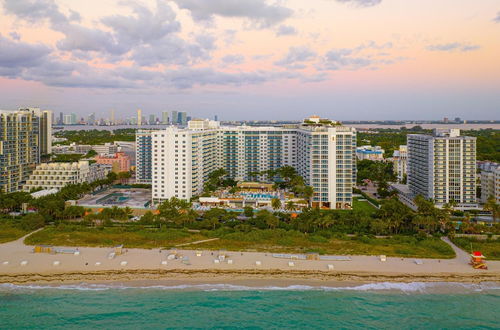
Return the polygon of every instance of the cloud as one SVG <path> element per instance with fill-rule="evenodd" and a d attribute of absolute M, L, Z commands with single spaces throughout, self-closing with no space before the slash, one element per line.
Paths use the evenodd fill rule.
<path fill-rule="evenodd" d="M 276 32 L 276 35 L 279 36 L 284 36 L 295 35 L 297 34 L 297 30 L 292 26 L 283 25 L 279 26 Z"/>
<path fill-rule="evenodd" d="M 500 23 L 500 12 L 498 12 L 497 15 L 493 20 L 494 22 L 499 23 Z"/>
<path fill-rule="evenodd" d="M 3 7 L 6 13 L 14 15 L 31 23 L 38 23 L 47 18 L 52 24 L 57 24 L 64 23 L 68 21 L 67 17 L 59 11 L 58 5 L 52 0 L 25 0 L 21 1 L 17 0 L 3 0 Z"/>
<path fill-rule="evenodd" d="M 47 46 L 42 44 L 33 44 L 17 41 L 12 41 L 0 35 L 0 67 L 5 69 L 8 68 L 17 71 L 22 69 L 36 66 L 41 64 L 47 56 L 51 53 L 51 49 Z"/>
<path fill-rule="evenodd" d="M 381 0 L 334 0 L 341 3 L 343 3 L 350 4 L 359 7 L 370 7 L 375 6 L 381 3 L 383 1 Z"/>
<path fill-rule="evenodd" d="M 14 40 L 20 41 L 19 40 L 21 39 L 21 35 L 17 32 L 15 31 L 13 31 L 9 33 L 9 36 Z"/>
<path fill-rule="evenodd" d="M 358 70 L 363 68 L 372 69 L 377 69 L 376 64 L 387 65 L 392 64 L 406 60 L 406 57 L 386 58 L 386 57 L 391 55 L 387 52 L 380 52 L 380 50 L 387 50 L 392 48 L 393 44 L 390 42 L 379 44 L 373 41 L 369 41 L 353 48 L 348 48 L 332 49 L 325 53 L 320 63 L 315 66 L 319 70 L 329 70 L 333 71 L 342 70 Z"/>
<path fill-rule="evenodd" d="M 298 46 L 296 47 L 291 47 L 286 55 L 280 60 L 275 62 L 275 65 L 281 66 L 290 69 L 302 69 L 306 67 L 305 63 L 310 61 L 315 58 L 317 54 L 306 46 Z"/>
<path fill-rule="evenodd" d="M 478 50 L 481 48 L 479 45 L 475 45 L 465 44 L 457 42 L 452 42 L 454 43 L 436 44 L 427 46 L 426 49 L 430 51 L 454 52 L 466 52 Z"/>
<path fill-rule="evenodd" d="M 245 58 L 243 55 L 237 54 L 231 54 L 223 57 L 222 57 L 221 61 L 226 64 L 241 64 L 244 62 Z"/>
<path fill-rule="evenodd" d="M 189 10 L 193 18 L 198 21 L 211 21 L 217 16 L 236 18 L 243 18 L 247 19 L 257 28 L 269 28 L 287 19 L 293 14 L 292 10 L 276 3 L 272 4 L 268 4 L 265 0 L 180 0 L 173 0 L 180 8 Z"/>
<path fill-rule="evenodd" d="M 165 2 L 157 0 L 156 5 L 156 12 L 152 12 L 147 7 L 132 3 L 130 5 L 135 15 L 131 16 L 116 15 L 105 17 L 100 21 L 111 28 L 112 28 L 118 40 L 122 43 L 150 43 L 161 39 L 170 34 L 180 31 L 181 27 L 180 23 L 176 19 L 176 14 L 169 5 Z"/>

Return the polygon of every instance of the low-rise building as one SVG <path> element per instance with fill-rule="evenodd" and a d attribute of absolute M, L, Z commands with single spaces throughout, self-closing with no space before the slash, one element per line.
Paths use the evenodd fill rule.
<path fill-rule="evenodd" d="M 71 163 L 57 162 L 39 164 L 30 176 L 23 188 L 24 191 L 30 191 L 33 189 L 41 188 L 46 189 L 60 189 L 70 184 L 78 184 L 86 182 L 93 182 L 93 181 L 105 178 L 110 169 L 96 164 L 90 165 L 88 161 L 80 161 Z"/>
<path fill-rule="evenodd" d="M 58 154 L 86 154 L 93 149 L 97 154 L 113 154 L 121 151 L 121 148 L 117 144 L 111 143 L 106 143 L 102 145 L 81 145 L 73 143 L 69 145 L 61 145 L 53 147 L 53 153 Z"/>
<path fill-rule="evenodd" d="M 131 165 L 131 161 L 130 156 L 123 152 L 118 152 L 113 154 L 102 154 L 95 157 L 95 160 L 98 164 L 111 165 L 112 171 L 116 173 L 121 172 L 126 172 L 130 170 Z"/>
<path fill-rule="evenodd" d="M 379 161 L 383 161 L 384 159 L 384 153 L 385 151 L 379 146 L 361 146 L 356 148 L 356 156 L 358 160 L 366 160 Z"/>

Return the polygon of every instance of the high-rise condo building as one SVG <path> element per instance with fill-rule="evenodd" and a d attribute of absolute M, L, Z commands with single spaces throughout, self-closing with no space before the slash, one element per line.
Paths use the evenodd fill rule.
<path fill-rule="evenodd" d="M 171 123 L 172 124 L 177 124 L 178 122 L 178 111 L 172 111 L 171 114 L 171 119 L 170 117 Z"/>
<path fill-rule="evenodd" d="M 169 112 L 165 111 L 163 111 L 162 114 L 162 119 L 161 123 L 165 125 L 169 124 Z"/>
<path fill-rule="evenodd" d="M 476 194 L 476 137 L 460 136 L 460 130 L 456 129 L 435 130 L 433 135 L 411 134 L 407 136 L 408 156 L 408 166 L 407 170 L 409 190 L 413 197 L 420 195 L 435 202 L 436 206 L 441 207 L 446 203 L 456 202 L 461 209 L 477 207 Z"/>
<path fill-rule="evenodd" d="M 152 182 L 152 130 L 138 130 L 136 133 L 136 179 L 137 183 L 151 184 Z"/>
<path fill-rule="evenodd" d="M 149 125 L 155 125 L 156 123 L 156 119 L 154 114 L 151 114 L 149 117 Z"/>
<path fill-rule="evenodd" d="M 178 114 L 178 118 L 177 123 L 181 125 L 187 125 L 187 113 L 185 112 L 179 112 Z"/>
<path fill-rule="evenodd" d="M 19 191 L 40 160 L 41 154 L 46 154 L 51 152 L 52 145 L 51 134 L 51 115 L 50 111 L 41 111 L 37 108 L 30 108 L 14 111 L 0 110 L 0 191 L 5 192 L 12 192 Z"/>
<path fill-rule="evenodd" d="M 142 111 L 143 110 L 139 109 L 137 111 L 137 125 L 140 126 L 142 125 Z"/>
<path fill-rule="evenodd" d="M 186 200 L 202 192 L 204 183 L 211 172 L 219 168 L 224 168 L 230 177 L 239 180 L 250 180 L 256 178 L 253 173 L 288 166 L 294 167 L 310 186 L 314 187 L 313 205 L 337 209 L 351 208 L 352 202 L 352 189 L 356 173 L 355 160 L 356 130 L 319 117 L 310 117 L 301 125 L 291 125 L 280 127 L 220 127 L 218 122 L 206 120 L 191 120 L 186 128 L 170 127 L 164 130 L 141 132 L 136 141 L 143 138 L 144 143 L 137 143 L 137 159 L 147 159 L 149 150 L 146 146 L 151 143 L 151 180 L 153 187 L 153 202 L 160 202 L 174 196 Z M 151 140 L 145 139 L 150 134 Z"/>
<path fill-rule="evenodd" d="M 115 125 L 116 121 L 115 123 L 115 111 L 116 110 L 112 109 L 110 111 L 110 123 L 111 125 Z"/>
<path fill-rule="evenodd" d="M 76 113 L 73 113 L 69 116 L 71 116 L 70 124 L 72 125 L 76 125 L 78 121 L 78 118 Z"/>
<path fill-rule="evenodd" d="M 64 115 L 61 111 L 59 114 L 59 118 L 58 123 L 60 125 L 64 124 Z"/>

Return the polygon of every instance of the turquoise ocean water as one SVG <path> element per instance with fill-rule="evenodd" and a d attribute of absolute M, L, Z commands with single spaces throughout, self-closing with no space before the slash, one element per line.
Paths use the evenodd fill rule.
<path fill-rule="evenodd" d="M 479 285 L 460 284 L 390 283 L 379 283 L 353 286 L 345 288 L 297 286 L 281 287 L 249 287 L 219 284 L 171 286 L 128 287 L 121 285 L 95 285 L 89 284 L 58 286 L 30 286 L 0 285 L 0 329 L 143 329 L 190 328 L 300 329 L 500 329 L 500 287 L 494 283 Z"/>

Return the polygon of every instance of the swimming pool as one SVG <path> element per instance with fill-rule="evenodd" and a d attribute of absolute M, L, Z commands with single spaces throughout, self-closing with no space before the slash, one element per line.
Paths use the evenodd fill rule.
<path fill-rule="evenodd" d="M 122 204 L 129 200 L 130 198 L 126 196 L 125 197 L 123 193 L 111 193 L 101 198 L 96 201 L 98 204 L 107 205 L 117 205 Z"/>

